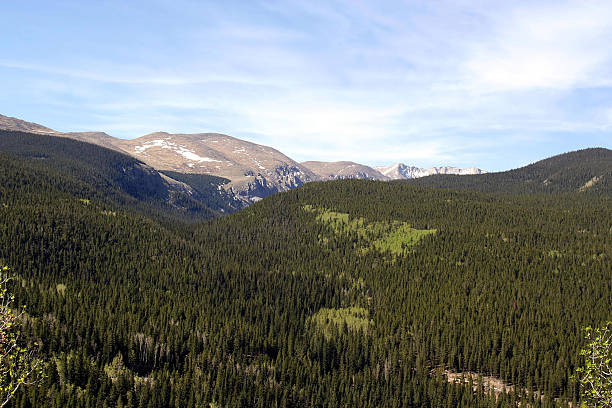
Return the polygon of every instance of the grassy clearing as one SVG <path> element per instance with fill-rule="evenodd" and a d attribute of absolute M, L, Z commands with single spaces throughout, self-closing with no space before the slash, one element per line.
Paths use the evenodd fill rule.
<path fill-rule="evenodd" d="M 304 210 L 315 214 L 318 221 L 329 226 L 335 234 L 339 235 L 343 234 L 356 233 L 359 238 L 367 242 L 368 246 L 361 251 L 365 252 L 372 247 L 379 251 L 389 251 L 397 255 L 402 255 L 406 253 L 409 248 L 415 245 L 426 236 L 435 233 L 436 229 L 431 229 L 421 230 L 413 228 L 408 224 L 400 221 L 384 222 L 368 222 L 363 218 L 351 218 L 349 214 L 336 212 L 325 209 L 318 208 L 308 205 L 304 205 Z"/>
<path fill-rule="evenodd" d="M 417 244 L 421 239 L 428 235 L 435 234 L 436 230 L 434 229 L 422 230 L 411 228 L 409 224 L 404 223 L 381 238 L 374 241 L 373 244 L 376 249 L 380 251 L 389 251 L 396 254 L 402 254 L 410 247 Z"/>
<path fill-rule="evenodd" d="M 348 308 L 333 309 L 325 308 L 321 309 L 308 319 L 314 329 L 322 332 L 327 339 L 331 338 L 336 330 L 341 330 L 346 327 L 350 331 L 361 331 L 367 334 L 369 327 L 374 323 L 369 318 L 369 312 L 367 309 L 358 307 L 350 307 Z"/>
<path fill-rule="evenodd" d="M 62 294 L 60 295 L 65 295 L 66 288 L 67 288 L 65 284 L 60 283 L 56 285 L 56 289 L 57 293 Z"/>
<path fill-rule="evenodd" d="M 320 222 L 327 225 L 337 234 L 342 234 L 350 232 L 355 232 L 364 237 L 367 231 L 365 219 L 361 218 L 355 218 L 351 220 L 349 214 L 336 212 L 323 209 L 316 208 L 306 204 L 303 209 L 316 214 L 316 219 Z"/>

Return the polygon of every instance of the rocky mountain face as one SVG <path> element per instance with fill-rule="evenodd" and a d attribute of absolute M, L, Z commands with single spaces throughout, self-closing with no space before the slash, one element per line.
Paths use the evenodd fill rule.
<path fill-rule="evenodd" d="M 311 171 L 273 148 L 256 144 L 225 135 L 213 133 L 191 134 L 173 134 L 159 132 L 130 140 L 116 139 L 115 144 L 127 153 L 160 170 L 168 170 L 185 173 L 210 174 L 232 180 L 225 188 L 243 200 L 256 201 L 270 194 L 283 191 L 300 186 L 307 182 L 318 180 L 317 176 Z"/>
<path fill-rule="evenodd" d="M 487 173 L 486 172 L 475 167 L 471 167 L 462 169 L 461 168 L 446 166 L 426 168 L 421 168 L 412 166 L 408 166 L 402 163 L 397 163 L 390 166 L 378 166 L 374 168 L 390 179 L 396 180 L 397 179 L 410 179 L 423 177 L 438 174 L 470 175 Z"/>
<path fill-rule="evenodd" d="M 328 162 L 318 161 L 308 161 L 300 163 L 309 169 L 323 180 L 329 180 L 353 178 L 358 179 L 381 180 L 389 180 L 390 178 L 384 175 L 379 171 L 367 166 L 349 161 Z"/>
<path fill-rule="evenodd" d="M 473 167 L 462 169 L 451 167 L 434 167 L 427 169 L 409 166 L 401 163 L 375 168 L 348 161 L 329 162 L 317 161 L 297 162 L 271 147 L 256 144 L 218 133 L 174 134 L 159 132 L 128 140 L 116 138 L 102 132 L 74 132 L 64 133 L 33 123 L 10 117 L 0 115 L 0 129 L 22 131 L 70 138 L 98 145 L 131 155 L 157 170 L 173 172 L 177 174 L 203 174 L 221 177 L 230 181 L 222 187 L 232 199 L 248 204 L 273 193 L 285 191 L 312 181 L 352 178 L 378 180 L 411 179 L 437 174 L 481 174 L 486 172 Z"/>

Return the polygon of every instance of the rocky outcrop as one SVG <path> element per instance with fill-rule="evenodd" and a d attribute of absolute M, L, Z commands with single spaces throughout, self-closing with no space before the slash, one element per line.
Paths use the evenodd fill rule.
<path fill-rule="evenodd" d="M 408 166 L 402 163 L 398 163 L 388 166 L 378 166 L 375 168 L 390 179 L 410 179 L 423 177 L 438 174 L 470 175 L 477 174 L 483 174 L 487 172 L 475 167 L 471 167 L 462 169 L 456 167 L 446 166 L 426 168 L 421 168 L 412 166 Z"/>

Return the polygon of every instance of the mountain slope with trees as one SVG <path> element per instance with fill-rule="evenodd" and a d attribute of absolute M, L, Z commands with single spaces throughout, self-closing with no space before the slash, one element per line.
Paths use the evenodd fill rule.
<path fill-rule="evenodd" d="M 518 169 L 503 172 L 461 176 L 451 175 L 434 175 L 427 177 L 405 181 L 412 184 L 440 188 L 469 189 L 485 192 L 499 192 L 523 194 L 543 193 L 578 192 L 588 192 L 596 194 L 612 194 L 612 150 L 601 148 L 592 148 L 567 153 L 555 156 Z"/>
<path fill-rule="evenodd" d="M 50 167 L 46 164 L 55 153 L 47 158 L 24 148 L 19 154 L 3 153 L 0 165 L 0 264 L 9 265 L 17 276 L 10 288 L 16 303 L 28 305 L 22 335 L 40 343 L 46 376 L 40 386 L 19 391 L 13 406 L 97 406 L 160 407 L 167 406 L 440 407 L 512 407 L 520 400 L 533 406 L 563 406 L 578 401 L 579 386 L 571 380 L 582 344 L 581 326 L 599 326 L 610 319 L 612 254 L 611 197 L 580 194 L 497 194 L 427 188 L 400 183 L 347 180 L 309 184 L 285 193 L 273 195 L 239 212 L 199 224 L 169 223 L 153 211 L 133 211 L 134 199 L 111 174 L 124 174 L 105 167 L 103 178 L 92 161 L 91 175 L 68 159 Z M 514 385 L 507 394 L 487 395 L 477 384 L 450 384 L 444 372 L 480 373 Z M 407 225 L 411 230 L 431 231 L 398 252 L 377 244 L 386 226 Z M 336 229 L 317 218 L 323 213 L 306 209 L 324 209 L 357 227 Z M 104 179 L 113 186 L 92 190 L 91 180 Z M 156 197 L 157 189 L 149 189 L 149 197 Z"/>
<path fill-rule="evenodd" d="M 16 188 L 22 188 L 46 190 L 52 188 L 86 200 L 96 200 L 142 213 L 169 219 L 198 220 L 216 217 L 225 212 L 230 212 L 240 208 L 239 203 L 217 186 L 220 179 L 209 176 L 201 176 L 215 184 L 206 186 L 200 182 L 197 189 L 179 180 L 186 177 L 178 173 L 174 174 L 178 179 L 171 178 L 127 155 L 99 146 L 66 138 L 10 131 L 0 131 L 0 153 L 14 175 L 14 179 L 7 182 Z"/>

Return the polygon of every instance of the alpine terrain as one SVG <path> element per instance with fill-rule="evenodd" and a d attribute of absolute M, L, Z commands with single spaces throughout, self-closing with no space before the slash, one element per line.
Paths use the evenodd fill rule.
<path fill-rule="evenodd" d="M 285 191 L 298 187 L 308 182 L 351 178 L 386 181 L 396 179 L 405 179 L 428 176 L 434 174 L 480 174 L 485 172 L 477 168 L 459 169 L 452 167 L 438 167 L 424 169 L 398 164 L 386 167 L 372 167 L 348 161 L 329 162 L 317 161 L 310 161 L 299 163 L 275 149 L 222 134 L 214 133 L 188 134 L 174 134 L 159 132 L 128 140 L 113 137 L 103 132 L 59 132 L 41 125 L 6 116 L 0 115 L 0 129 L 24 131 L 48 135 L 64 137 L 95 144 L 130 155 L 159 171 L 186 174 L 204 174 L 220 177 L 229 181 L 222 187 L 230 197 L 241 202 L 240 206 L 248 205 L 273 193 Z"/>
<path fill-rule="evenodd" d="M 464 169 L 446 166 L 426 168 L 420 168 L 412 166 L 408 166 L 402 163 L 397 163 L 389 166 L 378 166 L 374 168 L 387 177 L 394 180 L 399 179 L 408 179 L 419 178 L 438 174 L 471 175 L 484 174 L 486 171 L 473 167 L 465 168 Z"/>

